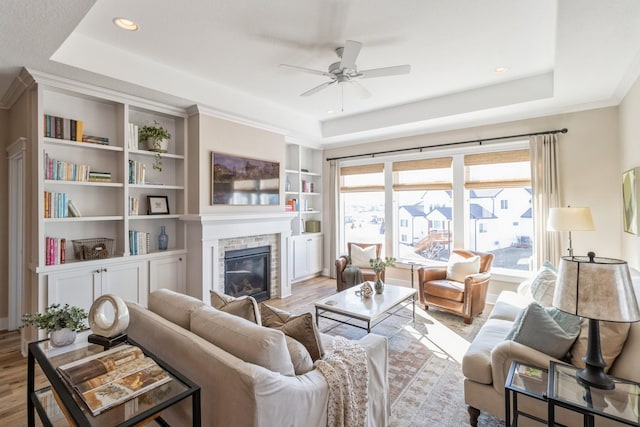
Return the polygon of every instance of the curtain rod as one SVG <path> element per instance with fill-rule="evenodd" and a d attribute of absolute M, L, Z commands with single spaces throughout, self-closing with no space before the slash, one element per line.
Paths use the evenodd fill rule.
<path fill-rule="evenodd" d="M 475 143 L 482 145 L 483 142 L 517 138 L 522 137 L 528 137 L 540 135 L 563 133 L 568 133 L 568 128 L 563 128 L 563 129 L 513 135 L 489 138 L 469 140 L 465 141 L 453 142 L 433 145 L 398 149 L 388 150 L 369 153 L 351 155 L 328 158 L 326 159 L 327 161 L 363 157 L 374 157 L 378 155 L 418 150 L 421 152 L 425 149 L 429 149 Z"/>

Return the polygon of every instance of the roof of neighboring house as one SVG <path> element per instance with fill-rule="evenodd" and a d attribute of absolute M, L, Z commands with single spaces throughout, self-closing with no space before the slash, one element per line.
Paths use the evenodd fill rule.
<path fill-rule="evenodd" d="M 503 189 L 482 189 L 478 190 L 470 190 L 469 194 L 471 199 L 472 198 L 493 198 L 497 196 L 502 190 Z"/>
<path fill-rule="evenodd" d="M 425 216 L 424 207 L 421 203 L 416 205 L 405 205 L 400 207 L 401 209 L 405 209 L 411 216 L 416 217 L 423 217 Z"/>
<path fill-rule="evenodd" d="M 493 219 L 497 218 L 494 214 L 477 204 L 470 204 L 470 219 Z M 447 219 L 451 221 L 452 215 L 452 209 L 449 207 L 436 207 L 426 215 L 428 219 L 434 212 L 438 212 Z"/>
<path fill-rule="evenodd" d="M 521 218 L 532 218 L 532 208 L 529 208 L 528 210 L 524 212 L 521 216 Z"/>

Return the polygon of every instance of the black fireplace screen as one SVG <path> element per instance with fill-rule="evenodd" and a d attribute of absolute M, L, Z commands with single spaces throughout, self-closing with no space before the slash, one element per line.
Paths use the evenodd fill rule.
<path fill-rule="evenodd" d="M 262 246 L 260 247 L 225 251 L 224 262 L 225 271 L 224 280 L 225 293 L 235 297 L 247 295 L 254 297 L 258 301 L 268 300 L 270 296 L 270 246 Z"/>

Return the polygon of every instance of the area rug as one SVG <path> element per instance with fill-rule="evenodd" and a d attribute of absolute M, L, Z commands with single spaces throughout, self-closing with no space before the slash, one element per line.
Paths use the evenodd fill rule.
<path fill-rule="evenodd" d="M 390 425 L 396 427 L 421 426 L 454 427 L 469 426 L 469 419 L 463 395 L 463 376 L 461 370 L 462 355 L 486 319 L 482 316 L 475 318 L 471 325 L 464 324 L 462 318 L 442 311 L 430 310 L 426 312 L 416 306 L 416 315 L 415 322 L 411 320 L 411 311 L 410 307 L 399 310 L 397 314 L 388 318 L 375 327 L 372 332 L 386 336 L 389 341 L 389 375 L 391 410 Z M 320 318 L 320 331 L 356 340 L 366 334 L 365 330 Z M 505 425 L 498 419 L 483 412 L 480 417 L 478 425 L 484 427 L 497 427 Z"/>

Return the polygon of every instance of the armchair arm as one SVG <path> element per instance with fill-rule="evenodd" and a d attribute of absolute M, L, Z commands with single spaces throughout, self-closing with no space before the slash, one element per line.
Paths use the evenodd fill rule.
<path fill-rule="evenodd" d="M 539 351 L 522 344 L 509 340 L 505 340 L 496 345 L 491 353 L 491 368 L 493 379 L 493 386 L 500 394 L 504 394 L 504 387 L 511 363 L 514 360 L 530 365 L 544 368 L 548 368 L 551 361 L 559 362 L 559 360 Z"/>
<path fill-rule="evenodd" d="M 442 280 L 446 278 L 447 267 L 443 266 L 441 267 L 420 267 L 418 270 L 418 283 L 422 284 L 421 283 L 434 280 Z"/>
<path fill-rule="evenodd" d="M 474 316 L 484 311 L 489 282 L 491 276 L 489 272 L 468 275 L 465 277 L 464 288 L 464 303 L 463 308 L 465 319 L 465 321 L 469 320 Z"/>
<path fill-rule="evenodd" d="M 343 276 L 343 272 L 348 264 L 348 257 L 343 255 L 336 259 L 335 263 L 336 271 L 336 286 L 338 293 L 344 289 Z"/>
<path fill-rule="evenodd" d="M 468 275 L 465 278 L 465 282 L 469 282 L 473 284 L 479 284 L 483 282 L 489 282 L 491 275 L 488 271 L 484 273 L 479 273 Z"/>

